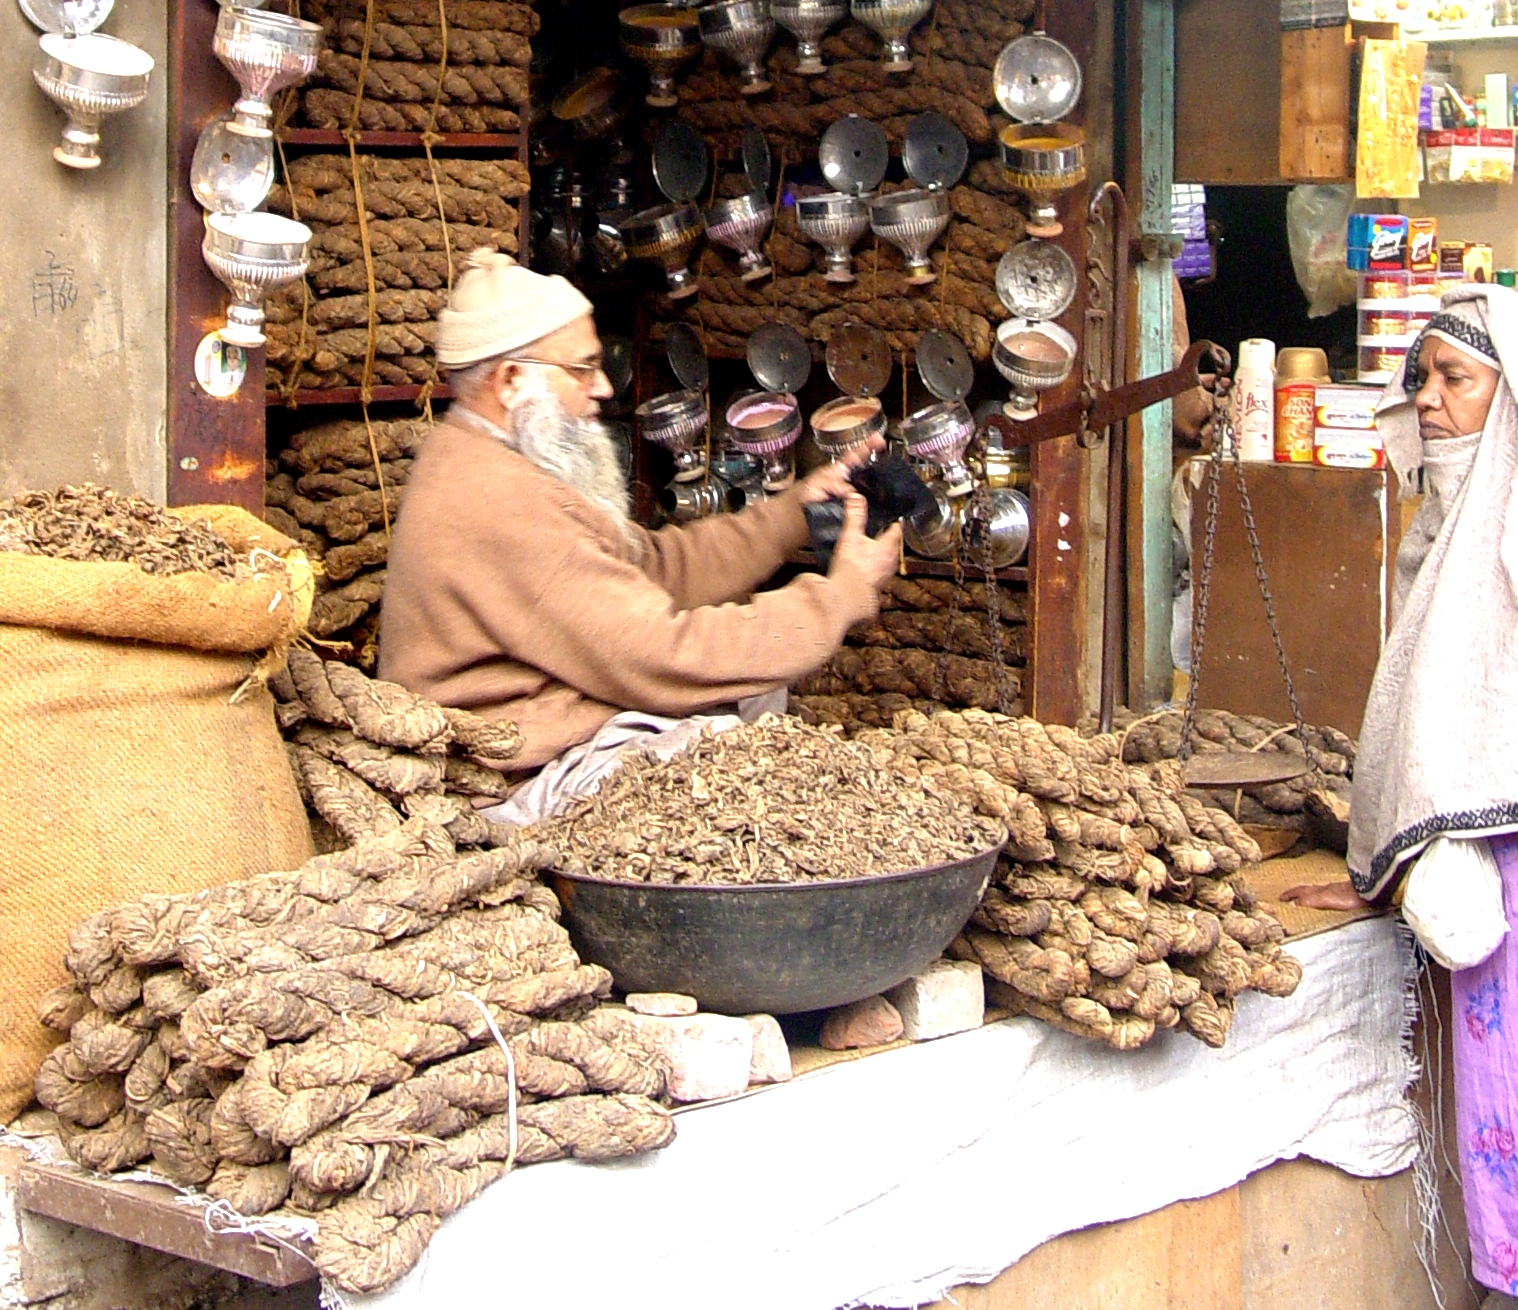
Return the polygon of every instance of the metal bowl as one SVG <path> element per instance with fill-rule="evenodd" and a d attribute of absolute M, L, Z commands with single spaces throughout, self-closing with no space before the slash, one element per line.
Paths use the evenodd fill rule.
<path fill-rule="evenodd" d="M 912 189 L 878 197 L 870 201 L 870 219 L 872 230 L 901 251 L 906 260 L 906 281 L 912 285 L 926 285 L 937 279 L 926 253 L 947 228 L 951 214 L 950 200 L 946 192 Z"/>
<path fill-rule="evenodd" d="M 552 101 L 551 112 L 555 118 L 568 124 L 576 137 L 582 141 L 590 141 L 609 135 L 625 120 L 629 107 L 626 85 L 618 71 L 608 67 L 598 67 L 574 79 Z"/>
<path fill-rule="evenodd" d="M 883 43 L 882 66 L 889 72 L 906 72 L 912 69 L 909 40 L 911 32 L 933 9 L 933 0 L 852 0 L 852 12 L 854 17 L 881 37 Z"/>
<path fill-rule="evenodd" d="M 938 465 L 942 471 L 948 495 L 955 496 L 968 492 L 972 480 L 963 463 L 963 456 L 975 429 L 974 418 L 964 401 L 940 401 L 920 409 L 903 419 L 900 425 L 900 434 L 912 459 Z"/>
<path fill-rule="evenodd" d="M 97 33 L 72 37 L 50 32 L 39 37 L 39 50 L 32 71 L 35 84 L 69 116 L 60 145 L 53 148 L 54 160 L 68 167 L 85 170 L 100 166 L 100 129 L 106 116 L 134 108 L 145 100 L 154 61 L 145 51 L 117 38 Z"/>
<path fill-rule="evenodd" d="M 1000 846 L 963 860 L 908 872 L 848 880 L 733 886 L 627 883 L 554 873 L 550 881 L 564 908 L 565 922 L 581 958 L 609 969 L 617 985 L 627 992 L 676 992 L 694 996 L 703 1009 L 726 1014 L 787 1014 L 836 1007 L 888 990 L 936 960 L 970 918 L 992 874 Z"/>
<path fill-rule="evenodd" d="M 798 48 L 798 73 L 804 76 L 817 76 L 827 72 L 822 57 L 821 38 L 834 26 L 847 16 L 848 8 L 846 0 L 772 0 L 771 11 L 776 22 L 796 37 Z"/>
<path fill-rule="evenodd" d="M 702 478 L 706 472 L 705 450 L 697 447 L 706 434 L 708 419 L 705 397 L 700 391 L 682 390 L 657 396 L 637 407 L 635 417 L 644 438 L 670 451 L 675 461 L 675 480 L 681 482 Z"/>
<path fill-rule="evenodd" d="M 1030 235 L 1041 237 L 1058 236 L 1062 230 L 1054 198 L 1087 179 L 1086 146 L 1083 132 L 1079 127 L 1057 124 L 1012 124 L 1003 128 L 998 137 L 999 156 L 1010 183 L 1029 196 L 1033 203 L 1027 230 Z"/>
<path fill-rule="evenodd" d="M 1060 385 L 1069 377 L 1079 347 L 1071 334 L 1056 324 L 1022 319 L 1009 319 L 998 325 L 992 359 L 994 367 L 1014 388 L 1004 412 L 1011 417 L 1027 418 L 1036 412 L 1039 392 Z"/>
<path fill-rule="evenodd" d="M 767 0 L 718 0 L 703 6 L 698 12 L 701 34 L 705 44 L 722 52 L 740 67 L 740 92 L 746 96 L 758 95 L 770 89 L 764 61 L 774 35 L 775 25 Z"/>
<path fill-rule="evenodd" d="M 836 459 L 875 436 L 883 436 L 888 426 L 886 416 L 879 400 L 873 396 L 842 396 L 826 403 L 813 413 L 810 420 L 814 440 L 819 449 L 831 458 Z"/>
<path fill-rule="evenodd" d="M 763 485 L 768 491 L 783 488 L 794 479 L 794 447 L 803 430 L 801 412 L 794 396 L 786 392 L 764 391 L 746 395 L 733 401 L 726 410 L 727 446 L 763 460 Z"/>
<path fill-rule="evenodd" d="M 869 202 L 861 197 L 834 192 L 815 196 L 799 197 L 796 202 L 797 227 L 807 237 L 821 246 L 825 253 L 825 280 L 838 283 L 851 283 L 856 281 L 852 266 L 852 249 L 870 225 Z"/>
<path fill-rule="evenodd" d="M 1031 513 L 1028 499 L 1016 489 L 1006 488 L 989 491 L 984 502 L 972 499 L 964 520 L 963 535 L 967 555 L 976 562 L 987 560 L 993 569 L 1014 566 L 1025 556 L 1031 535 Z"/>
<path fill-rule="evenodd" d="M 647 104 L 656 108 L 673 108 L 678 102 L 674 79 L 679 70 L 699 57 L 702 47 L 696 8 L 656 4 L 640 4 L 621 11 L 619 15 L 620 42 L 623 53 L 647 69 L 652 84 L 645 98 Z"/>
<path fill-rule="evenodd" d="M 690 255 L 701 235 L 703 228 L 700 210 L 692 203 L 657 206 L 640 212 L 623 223 L 621 228 L 630 256 L 659 264 L 666 274 L 669 294 L 673 300 L 695 295 L 698 288 L 695 278 L 687 267 Z"/>
<path fill-rule="evenodd" d="M 736 198 L 721 200 L 706 208 L 703 215 L 708 238 L 712 242 L 738 252 L 742 282 L 757 281 L 769 276 L 774 270 L 762 252 L 762 244 L 774 218 L 774 209 L 764 195 L 747 193 Z"/>
<path fill-rule="evenodd" d="M 302 81 L 315 72 L 325 33 L 319 24 L 281 14 L 233 6 L 221 9 L 213 41 L 213 52 L 238 82 L 243 95 L 235 102 L 231 130 L 250 136 L 267 138 L 272 136 L 272 98 L 281 90 Z"/>

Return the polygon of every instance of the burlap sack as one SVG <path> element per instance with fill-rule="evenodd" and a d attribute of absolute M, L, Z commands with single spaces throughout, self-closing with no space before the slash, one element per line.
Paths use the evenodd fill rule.
<path fill-rule="evenodd" d="M 181 512 L 207 519 L 261 575 L 236 584 L 197 574 L 154 577 L 129 564 L 68 562 L 0 552 L 0 1010 L 0 1124 L 9 1121 L 30 1099 L 34 1072 L 59 1037 L 37 1023 L 36 1003 L 47 990 L 67 980 L 62 961 L 70 929 L 90 913 L 148 894 L 189 891 L 300 864 L 313 853 L 310 832 L 273 716 L 272 699 L 257 681 L 233 704 L 263 652 L 288 646 L 310 610 L 310 570 L 294 544 L 243 511 L 211 506 Z"/>

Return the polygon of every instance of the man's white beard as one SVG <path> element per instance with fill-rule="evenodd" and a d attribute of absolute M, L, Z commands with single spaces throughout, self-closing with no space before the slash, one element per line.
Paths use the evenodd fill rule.
<path fill-rule="evenodd" d="M 509 411 L 514 449 L 549 474 L 570 486 L 613 519 L 625 540 L 636 540 L 631 527 L 629 493 L 617 447 L 604 425 L 594 418 L 576 418 L 570 415 L 556 395 L 544 388 L 524 394 Z"/>

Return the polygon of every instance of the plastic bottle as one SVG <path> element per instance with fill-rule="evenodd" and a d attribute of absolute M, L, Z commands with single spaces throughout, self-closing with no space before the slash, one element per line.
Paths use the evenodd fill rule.
<path fill-rule="evenodd" d="M 1274 374 L 1275 344 L 1267 339 L 1249 339 L 1240 343 L 1234 388 L 1235 400 L 1234 424 L 1241 460 L 1273 463 L 1275 456 Z"/>

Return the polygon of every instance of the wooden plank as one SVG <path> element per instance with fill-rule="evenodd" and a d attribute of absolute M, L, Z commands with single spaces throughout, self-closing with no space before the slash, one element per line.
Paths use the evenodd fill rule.
<path fill-rule="evenodd" d="M 932 1310 L 1147 1310 L 1244 1310 L 1239 1187 L 1234 1187 L 1200 1200 L 1179 1202 L 1133 1219 L 1065 1234 L 1037 1248 L 985 1286 L 955 1288 L 952 1300 L 938 1303 Z"/>
<path fill-rule="evenodd" d="M 1072 437 L 1039 443 L 1032 451 L 1032 536 L 1028 555 L 1033 643 L 1024 684 L 1030 714 L 1046 722 L 1074 724 L 1085 711 L 1083 684 L 1086 642 L 1086 454 Z M 1095 0 L 1067 0 L 1048 9 L 1048 32 L 1069 46 L 1083 65 L 1089 65 L 1094 53 L 1097 20 Z M 1060 218 L 1064 229 L 1058 241 L 1081 271 L 1086 263 L 1088 188 L 1080 187 L 1060 198 Z M 1087 287 L 1082 276 L 1075 300 L 1059 321 L 1079 341 L 1083 338 Z M 1076 398 L 1082 373 L 1078 366 L 1064 386 L 1042 394 L 1041 409 L 1055 408 Z"/>
<path fill-rule="evenodd" d="M 294 393 L 294 408 L 309 406 L 339 405 L 358 406 L 362 399 L 361 387 L 352 387 L 317 389 L 297 389 Z M 418 401 L 423 389 L 420 385 L 382 386 L 371 387 L 370 402 L 376 404 L 391 402 Z M 430 397 L 435 401 L 451 400 L 452 392 L 446 384 L 438 383 L 433 386 Z M 287 404 L 282 396 L 271 397 L 266 401 L 271 408 Z"/>
<path fill-rule="evenodd" d="M 1169 401 L 1143 410 L 1128 424 L 1127 567 L 1128 659 L 1127 704 L 1144 710 L 1169 698 L 1173 678 L 1170 648 L 1172 572 L 1170 485 L 1172 462 L 1172 405 Z M 1169 0 L 1146 0 L 1130 12 L 1130 123 L 1136 125 L 1138 156 L 1130 158 L 1129 189 L 1139 234 L 1169 234 L 1171 224 L 1172 157 L 1177 149 L 1175 107 L 1170 91 L 1175 82 L 1173 14 Z M 1141 378 L 1168 371 L 1174 363 L 1172 263 L 1168 258 L 1141 259 L 1135 270 L 1137 305 L 1132 333 L 1132 375 Z"/>
<path fill-rule="evenodd" d="M 1223 184 L 1269 183 L 1279 181 L 1279 136 L 1281 84 L 1279 6 L 1254 0 L 1175 0 L 1175 176 L 1178 181 Z M 1136 55 L 1130 46 L 1130 68 Z"/>
<path fill-rule="evenodd" d="M 262 350 L 249 351 L 247 376 L 236 395 L 221 400 L 200 389 L 194 374 L 195 352 L 203 336 L 223 325 L 229 294 L 202 260 L 203 212 L 189 190 L 190 165 L 198 136 L 206 125 L 228 110 L 240 93 L 237 85 L 215 57 L 211 48 L 220 8 L 200 0 L 171 0 L 168 25 L 169 124 L 168 379 L 168 500 L 169 504 L 234 503 L 260 514 L 263 508 L 265 358 Z"/>
<path fill-rule="evenodd" d="M 508 133 L 437 133 L 433 143 L 434 151 L 465 149 L 488 149 L 506 152 L 520 152 L 523 134 L 519 131 Z M 285 127 L 279 133 L 281 142 L 288 146 L 315 146 L 347 149 L 347 136 L 340 130 Z M 356 134 L 356 145 L 361 148 L 407 148 L 419 151 L 423 149 L 422 133 L 395 131 L 361 131 Z"/>
<path fill-rule="evenodd" d="M 1279 170 L 1282 177 L 1301 180 L 1336 181 L 1353 180 L 1349 126 L 1352 46 L 1347 25 L 1281 32 L 1281 92 L 1279 150 Z"/>
<path fill-rule="evenodd" d="M 189 1260 L 193 1260 L 276 1287 L 289 1287 L 315 1279 L 316 1273 L 305 1239 L 295 1239 L 281 1245 L 247 1234 L 217 1233 L 206 1227 L 204 1206 L 183 1203 L 171 1189 L 150 1184 L 116 1181 L 89 1175 L 71 1167 L 30 1162 L 21 1165 L 16 1199 L 20 1208 Z"/>
<path fill-rule="evenodd" d="M 1393 549 L 1387 524 L 1398 519 L 1391 474 L 1384 470 L 1332 470 L 1277 464 L 1246 464 L 1245 472 L 1284 647 L 1305 719 L 1357 736 L 1381 646 L 1385 610 L 1383 584 Z M 1231 467 L 1224 471 L 1199 703 L 1289 723 L 1291 714 L 1264 614 Z M 1193 577 L 1200 577 L 1205 519 L 1205 488 L 1192 491 Z"/>

